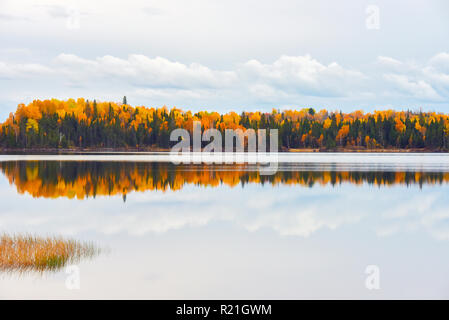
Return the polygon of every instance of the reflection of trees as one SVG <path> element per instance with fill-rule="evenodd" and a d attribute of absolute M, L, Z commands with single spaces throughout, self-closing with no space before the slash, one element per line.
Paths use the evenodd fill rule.
<path fill-rule="evenodd" d="M 345 182 L 359 185 L 364 183 L 381 186 L 401 184 L 406 185 L 419 184 L 417 185 L 444 183 L 449 181 L 449 173 L 417 172 L 389 172 L 377 171 L 373 172 L 357 171 L 279 171 L 275 174 L 270 176 L 260 175 L 256 168 L 243 165 L 174 165 L 170 163 L 142 162 L 131 162 L 53 161 L 9 161 L 0 163 L 0 168 L 11 184 L 15 185 L 19 193 L 28 193 L 35 197 L 44 197 L 48 198 L 65 197 L 82 199 L 86 197 L 94 197 L 98 195 L 125 195 L 132 191 L 161 190 L 179 190 L 186 184 L 214 187 L 223 184 L 230 186 L 245 185 L 251 183 L 275 185 L 279 184 L 292 185 L 299 185 L 311 187 L 315 185 L 337 185 Z"/>

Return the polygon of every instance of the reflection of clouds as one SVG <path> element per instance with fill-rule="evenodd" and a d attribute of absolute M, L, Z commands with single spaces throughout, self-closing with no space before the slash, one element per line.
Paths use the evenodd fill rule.
<path fill-rule="evenodd" d="M 400 232 L 412 232 L 422 229 L 429 233 L 435 238 L 441 240 L 445 240 L 449 239 L 449 212 L 445 200 L 445 195 L 432 189 L 432 193 L 418 194 L 413 198 L 405 201 L 402 204 L 400 201 L 384 212 L 380 227 L 377 228 L 377 234 L 380 236 L 388 236 L 396 234 Z"/>
<path fill-rule="evenodd" d="M 383 216 L 388 219 L 398 218 L 407 216 L 411 213 L 415 211 L 421 214 L 429 211 L 434 204 L 438 199 L 438 194 L 435 193 L 431 194 L 427 194 L 424 196 L 414 198 L 395 207 L 390 210 L 383 213 Z"/>
<path fill-rule="evenodd" d="M 159 234 L 185 228 L 196 228 L 221 222 L 225 222 L 251 232 L 262 230 L 272 230 L 283 236 L 295 236 L 308 237 L 321 230 L 334 230 L 346 225 L 375 231 L 378 236 L 385 236 L 405 232 L 425 230 L 437 239 L 449 239 L 449 211 L 445 208 L 444 195 L 445 186 L 423 190 L 416 188 L 381 188 L 346 186 L 319 188 L 307 188 L 283 186 L 251 186 L 244 188 L 200 188 L 192 186 L 187 187 L 181 192 L 137 192 L 128 194 L 127 202 L 123 203 L 121 197 L 100 197 L 83 201 L 75 201 L 67 199 L 34 199 L 27 195 L 16 195 L 14 189 L 2 185 L 0 198 L 5 205 L 0 213 L 0 230 L 14 231 L 49 232 L 73 235 L 85 232 L 96 232 L 104 234 L 114 234 L 125 233 L 138 236 L 150 233 Z"/>
<path fill-rule="evenodd" d="M 215 222 L 229 222 L 249 231 L 256 231 L 262 229 L 271 229 L 282 235 L 294 235 L 306 237 L 323 228 L 334 229 L 343 224 L 357 221 L 361 216 L 355 211 L 338 211 L 333 202 L 322 203 L 323 198 L 334 199 L 334 202 L 341 198 L 334 195 L 321 194 L 311 189 L 282 187 L 274 192 L 272 188 L 258 186 L 256 193 L 252 187 L 243 189 L 226 187 L 214 189 L 190 187 L 181 192 L 150 192 L 129 194 L 127 203 L 123 204 L 120 197 L 104 197 L 82 201 L 73 201 L 65 199 L 50 200 L 46 199 L 32 199 L 28 196 L 20 196 L 32 200 L 20 202 L 20 206 L 35 203 L 34 209 L 30 211 L 15 207 L 3 212 L 0 216 L 0 228 L 26 229 L 43 228 L 73 235 L 81 232 L 96 231 L 106 234 L 127 233 L 134 235 L 142 235 L 148 233 L 162 233 L 188 227 L 200 227 Z M 306 191 L 303 195 L 297 191 Z M 343 202 L 346 196 L 343 192 Z"/>
<path fill-rule="evenodd" d="M 269 202 L 266 194 L 258 195 L 249 201 L 250 204 L 259 202 L 265 206 L 257 207 L 257 211 L 251 212 L 245 208 L 243 209 L 249 214 L 242 213 L 235 216 L 235 222 L 250 231 L 255 231 L 265 228 L 271 228 L 281 235 L 293 235 L 307 237 L 321 229 L 335 229 L 341 225 L 356 222 L 361 217 L 360 213 L 355 210 L 350 210 L 344 211 L 335 206 L 335 201 L 348 202 L 347 194 L 341 194 L 337 197 L 323 193 L 322 195 L 312 194 L 310 198 L 305 195 L 299 196 L 294 194 L 299 190 L 292 189 L 291 192 L 284 194 L 276 201 Z M 309 195 L 311 190 L 307 190 Z M 330 201 L 322 201 L 326 199 Z M 300 199 L 300 201 L 295 200 Z"/>
<path fill-rule="evenodd" d="M 314 208 L 307 208 L 301 209 L 297 212 L 290 212 L 293 210 L 269 213 L 263 213 L 255 217 L 253 221 L 247 221 L 244 225 L 245 228 L 251 231 L 255 231 L 262 228 L 271 228 L 276 231 L 281 235 L 293 235 L 307 237 L 320 229 L 328 228 L 329 229 L 335 229 L 341 225 L 357 221 L 358 217 L 351 214 L 345 214 L 332 216 L 326 215 Z"/>

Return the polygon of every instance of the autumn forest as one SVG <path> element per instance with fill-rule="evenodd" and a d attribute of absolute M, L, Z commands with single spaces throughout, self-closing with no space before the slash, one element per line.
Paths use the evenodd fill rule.
<path fill-rule="evenodd" d="M 41 101 L 35 100 L 27 105 L 19 104 L 15 113 L 11 113 L 0 128 L 0 147 L 4 149 L 31 148 L 65 149 L 126 148 L 151 149 L 170 148 L 175 142 L 170 142 L 170 132 L 176 128 L 184 128 L 191 131 L 193 121 L 200 121 L 202 129 L 216 128 L 222 132 L 227 129 L 279 129 L 279 145 L 282 150 L 303 149 L 337 150 L 341 148 L 350 150 L 401 149 L 418 149 L 436 151 L 447 151 L 449 146 L 449 115 L 435 112 L 396 111 L 390 110 L 367 113 L 360 111 L 347 113 L 307 108 L 299 110 L 274 110 L 270 112 L 230 112 L 223 114 L 216 112 L 201 111 L 196 113 L 175 108 L 151 108 L 129 105 L 124 97 L 122 103 L 89 101 L 82 98 L 63 101 L 55 99 Z"/>

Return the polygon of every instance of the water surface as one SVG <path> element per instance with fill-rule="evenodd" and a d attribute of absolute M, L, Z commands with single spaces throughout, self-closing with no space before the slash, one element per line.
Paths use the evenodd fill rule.
<path fill-rule="evenodd" d="M 449 203 L 449 157 L 444 154 L 303 154 L 297 155 L 281 154 L 277 174 L 270 176 L 260 175 L 257 164 L 171 164 L 166 154 L 151 153 L 134 155 L 121 154 L 0 156 L 0 195 L 3 206 L 0 210 L 0 232 L 11 234 L 33 234 L 41 236 L 62 236 L 90 242 L 107 249 L 108 253 L 78 264 L 80 272 L 80 290 L 67 290 L 65 283 L 68 275 L 63 271 L 46 275 L 0 274 L 0 298 L 147 298 L 151 299 L 276 298 L 449 298 Z M 377 265 L 380 269 L 380 290 L 369 290 L 365 287 L 366 265 Z"/>

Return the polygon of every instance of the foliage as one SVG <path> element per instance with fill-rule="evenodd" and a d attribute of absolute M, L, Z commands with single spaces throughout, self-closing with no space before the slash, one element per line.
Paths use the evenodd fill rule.
<path fill-rule="evenodd" d="M 447 150 L 449 143 L 449 115 L 432 112 L 395 111 L 390 110 L 367 113 L 360 111 L 345 113 L 322 110 L 318 112 L 311 108 L 267 112 L 229 112 L 225 114 L 203 111 L 195 113 L 174 108 L 148 108 L 143 106 L 131 107 L 124 96 L 123 103 L 87 101 L 82 98 L 63 101 L 55 99 L 41 101 L 36 100 L 27 105 L 21 104 L 0 127 L 0 147 L 9 148 L 134 148 L 153 147 L 168 148 L 174 143 L 169 140 L 171 130 L 178 128 L 184 128 L 191 131 L 193 121 L 201 121 L 202 129 L 216 128 L 223 133 L 225 129 L 279 129 L 279 146 L 283 148 L 317 148 L 330 149 L 338 147 L 375 149 L 380 148 L 426 148 L 436 150 Z"/>

